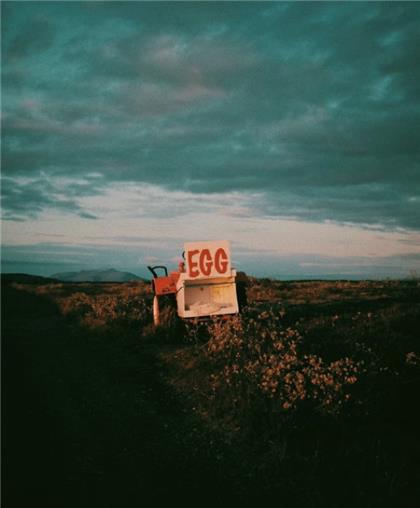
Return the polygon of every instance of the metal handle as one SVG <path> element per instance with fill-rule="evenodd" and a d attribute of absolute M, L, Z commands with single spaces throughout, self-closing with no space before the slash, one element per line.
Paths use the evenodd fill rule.
<path fill-rule="evenodd" d="M 166 266 L 161 265 L 157 265 L 157 266 L 150 267 L 152 266 L 147 266 L 148 270 L 153 274 L 153 278 L 158 278 L 158 276 L 155 270 L 159 269 L 163 269 L 165 272 L 165 276 L 168 276 L 168 272 Z"/>

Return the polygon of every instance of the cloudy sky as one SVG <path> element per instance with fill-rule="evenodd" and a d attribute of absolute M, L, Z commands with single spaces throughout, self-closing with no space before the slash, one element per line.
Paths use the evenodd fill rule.
<path fill-rule="evenodd" d="M 2 269 L 48 275 L 58 271 L 111 266 L 144 275 L 144 265 L 162 262 L 173 265 L 187 240 L 230 239 L 235 266 L 252 274 L 281 277 L 405 277 L 420 269 L 420 3 L 262 3 L 24 2 L 2 2 Z"/>

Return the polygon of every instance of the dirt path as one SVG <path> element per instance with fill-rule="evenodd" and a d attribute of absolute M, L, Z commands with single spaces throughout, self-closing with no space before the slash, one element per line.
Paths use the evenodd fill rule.
<path fill-rule="evenodd" d="M 146 504 L 175 504 L 176 500 L 190 501 L 206 499 L 220 502 L 230 495 L 229 482 L 224 476 L 200 432 L 199 422 L 185 412 L 160 379 L 157 359 L 158 345 L 139 343 L 124 346 L 116 340 L 106 340 L 64 319 L 50 300 L 5 286 L 3 293 L 3 496 L 5 508 L 33 506 L 54 507 L 77 506 L 138 506 Z"/>

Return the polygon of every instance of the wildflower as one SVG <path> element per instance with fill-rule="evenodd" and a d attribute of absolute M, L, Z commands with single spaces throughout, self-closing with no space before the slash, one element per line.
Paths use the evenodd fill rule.
<path fill-rule="evenodd" d="M 406 354 L 406 363 L 407 363 L 411 365 L 420 365 L 420 357 L 415 354 L 417 353 L 411 352 L 410 352 Z"/>

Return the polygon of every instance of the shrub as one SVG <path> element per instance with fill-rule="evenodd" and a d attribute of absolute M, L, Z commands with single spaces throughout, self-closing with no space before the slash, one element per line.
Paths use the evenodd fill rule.
<path fill-rule="evenodd" d="M 235 316 L 227 320 L 215 320 L 209 327 L 210 339 L 207 345 L 207 356 L 214 370 L 212 377 L 212 386 L 215 395 L 228 390 L 232 401 L 242 399 L 248 407 L 263 397 L 269 404 L 271 410 L 289 411 L 297 409 L 301 403 L 312 404 L 317 408 L 327 412 L 336 414 L 351 397 L 349 387 L 357 382 L 362 365 L 347 357 L 331 362 L 324 362 L 322 358 L 313 354 L 305 354 L 302 347 L 302 337 L 296 329 L 283 327 L 280 317 L 271 312 L 265 311 L 255 318 Z"/>
<path fill-rule="evenodd" d="M 83 292 L 77 292 L 57 300 L 62 313 L 69 316 L 77 319 L 87 326 L 92 327 L 99 327 L 115 325 L 144 325 L 151 320 L 151 304 L 143 297 L 138 295 L 112 294 L 107 294 L 89 295 Z"/>

